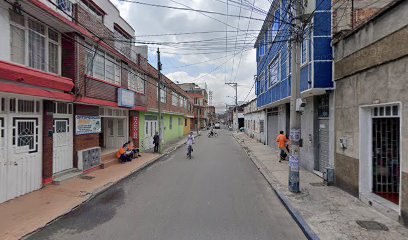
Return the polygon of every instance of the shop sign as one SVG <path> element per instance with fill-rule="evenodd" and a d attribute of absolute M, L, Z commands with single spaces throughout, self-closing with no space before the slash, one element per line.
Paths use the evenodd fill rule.
<path fill-rule="evenodd" d="M 90 116 L 76 115 L 75 117 L 76 123 L 76 127 L 75 131 L 76 135 L 88 134 L 99 133 L 101 132 L 101 117 L 99 116 Z"/>
<path fill-rule="evenodd" d="M 131 118 L 131 137 L 134 139 L 138 139 L 139 131 L 139 116 L 136 115 Z"/>
<path fill-rule="evenodd" d="M 119 88 L 118 91 L 118 106 L 123 107 L 133 108 L 135 104 L 135 96 L 133 91 L 130 91 L 125 89 Z"/>

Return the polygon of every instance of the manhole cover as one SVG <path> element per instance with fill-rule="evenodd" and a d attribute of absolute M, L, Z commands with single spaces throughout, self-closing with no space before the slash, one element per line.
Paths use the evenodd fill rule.
<path fill-rule="evenodd" d="M 367 221 L 357 220 L 356 223 L 361 227 L 368 230 L 376 230 L 387 231 L 389 230 L 388 227 L 381 223 L 374 221 Z"/>
<path fill-rule="evenodd" d="M 82 179 L 87 180 L 91 180 L 96 177 L 91 176 L 88 176 L 84 175 L 79 177 Z"/>
<path fill-rule="evenodd" d="M 317 187 L 326 186 L 325 183 L 321 182 L 317 182 L 319 183 L 310 183 L 310 185 Z"/>

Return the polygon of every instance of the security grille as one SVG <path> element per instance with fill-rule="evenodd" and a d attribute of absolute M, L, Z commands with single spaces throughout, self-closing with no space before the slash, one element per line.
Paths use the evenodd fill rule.
<path fill-rule="evenodd" d="M 318 104 L 317 108 L 318 112 L 318 117 L 321 118 L 325 118 L 329 117 L 329 95 L 327 94 L 319 96 L 318 97 Z"/>
<path fill-rule="evenodd" d="M 19 147 L 23 147 L 27 145 L 29 153 L 37 152 L 38 150 L 38 120 L 36 119 L 14 118 L 13 123 L 13 145 L 15 145 Z"/>
<path fill-rule="evenodd" d="M 373 165 L 373 192 L 378 195 L 396 204 L 399 204 L 400 172 L 400 121 L 399 117 L 386 117 L 389 116 L 398 115 L 398 106 L 388 106 L 386 107 L 382 107 L 374 108 L 372 113 L 373 113 L 372 137 L 373 141 L 372 147 Z"/>

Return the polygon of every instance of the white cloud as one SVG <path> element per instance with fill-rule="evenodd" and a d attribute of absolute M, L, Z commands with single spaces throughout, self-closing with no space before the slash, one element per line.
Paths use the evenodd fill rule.
<path fill-rule="evenodd" d="M 211 61 L 207 60 L 225 57 L 225 39 L 221 39 L 203 42 L 178 44 L 171 47 L 160 45 L 161 53 L 170 59 L 166 65 L 170 68 L 166 75 L 173 81 L 207 83 L 209 90 L 213 91 L 213 103 L 219 112 L 225 109 L 225 103 L 233 104 L 234 100 L 225 96 L 236 95 L 232 87 L 225 85 L 225 76 L 227 76 L 227 81 L 238 81 L 238 100 L 244 100 L 253 84 L 253 76 L 256 72 L 255 52 L 252 48 L 254 36 L 247 35 L 245 48 L 249 50 L 243 53 L 239 69 L 237 69 L 241 55 L 240 51 L 244 45 L 245 32 L 240 32 L 237 42 L 236 55 L 234 62 L 234 71 L 231 75 L 232 65 L 232 60 L 228 62 L 227 74 L 225 74 L 225 66 L 220 67 L 217 71 L 209 72 L 233 56 L 233 52 L 227 53 L 229 57 Z M 206 39 L 221 38 L 225 37 L 226 26 L 210 17 L 215 18 L 222 22 L 226 22 L 226 17 L 212 14 L 203 14 L 195 12 L 153 7 L 117 0 L 111 0 L 121 12 L 122 17 L 130 23 L 136 32 L 137 40 L 143 41 L 166 42 L 176 42 L 197 41 Z M 226 12 L 226 4 L 215 0 L 174 0 L 193 8 L 224 13 Z M 154 37 L 143 37 L 139 35 L 172 33 L 201 32 L 206 31 L 221 31 L 216 33 L 166 36 Z M 240 29 L 246 30 L 247 26 L 250 30 L 259 29 L 263 22 L 252 20 L 248 27 L 248 19 L 240 18 Z M 141 0 L 141 2 L 179 7 L 184 7 L 169 0 Z M 234 51 L 236 32 L 229 32 L 228 46 L 230 51 Z M 208 61 L 199 65 L 186 68 L 174 68 L 174 61 L 182 65 L 194 63 Z M 268 7 L 268 1 L 257 1 L 256 5 L 267 11 Z M 238 15 L 240 9 L 229 4 L 229 14 Z M 153 51 L 149 52 L 151 61 L 155 61 L 156 57 L 154 52 L 157 46 L 148 45 Z M 229 16 L 228 23 L 232 26 L 237 26 L 238 18 Z M 241 16 L 250 16 L 250 10 L 242 9 Z M 199 52 L 221 52 L 212 54 L 196 54 Z M 254 96 L 254 88 L 251 95 L 246 100 L 251 100 Z M 253 17 L 260 18 L 265 17 L 254 13 Z M 228 31 L 235 31 L 234 27 L 228 27 Z M 257 31 L 249 33 L 257 35 Z M 170 52 L 178 54 L 165 54 Z M 197 50 L 199 48 L 204 50 Z"/>

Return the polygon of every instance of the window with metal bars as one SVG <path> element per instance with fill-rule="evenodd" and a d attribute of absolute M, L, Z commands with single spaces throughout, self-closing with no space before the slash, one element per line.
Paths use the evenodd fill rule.
<path fill-rule="evenodd" d="M 318 117 L 326 118 L 329 117 L 330 113 L 329 112 L 329 96 L 328 94 L 324 94 L 317 97 L 318 106 L 317 107 L 318 113 Z"/>

